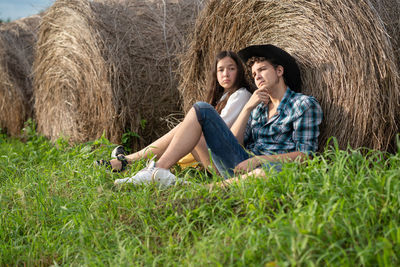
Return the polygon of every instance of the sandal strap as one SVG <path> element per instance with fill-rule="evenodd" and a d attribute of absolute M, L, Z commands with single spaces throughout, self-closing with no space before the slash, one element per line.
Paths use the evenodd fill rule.
<path fill-rule="evenodd" d="M 123 171 L 125 170 L 127 165 L 128 165 L 128 162 L 125 156 L 126 155 L 120 154 L 118 155 L 117 156 L 117 160 L 119 160 L 120 161 L 122 165 L 120 170 L 117 171 L 121 172 L 119 171 Z"/>
<path fill-rule="evenodd" d="M 104 160 L 98 160 L 94 162 L 97 164 L 95 165 L 102 166 L 106 166 L 104 167 L 109 168 L 111 169 L 112 167 L 110 161 Z"/>

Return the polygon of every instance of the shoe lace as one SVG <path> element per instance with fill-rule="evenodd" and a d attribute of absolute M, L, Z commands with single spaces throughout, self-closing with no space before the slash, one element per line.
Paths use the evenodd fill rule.
<path fill-rule="evenodd" d="M 155 167 L 155 160 L 154 160 L 156 156 L 155 154 L 153 157 L 149 158 L 146 162 L 146 169 L 151 170 L 153 170 Z"/>

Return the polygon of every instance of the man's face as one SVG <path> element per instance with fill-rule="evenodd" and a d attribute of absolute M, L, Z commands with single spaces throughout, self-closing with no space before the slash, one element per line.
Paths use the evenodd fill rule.
<path fill-rule="evenodd" d="M 276 68 L 267 61 L 263 61 L 259 62 L 255 62 L 252 67 L 252 76 L 257 87 L 258 88 L 264 87 L 268 89 L 273 89 L 279 82 L 282 77 L 283 73 L 283 67 L 279 65 Z"/>

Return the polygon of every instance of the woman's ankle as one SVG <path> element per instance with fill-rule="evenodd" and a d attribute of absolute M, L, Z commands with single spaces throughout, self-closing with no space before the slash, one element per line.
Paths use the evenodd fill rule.
<path fill-rule="evenodd" d="M 116 159 L 112 159 L 111 161 L 110 159 L 111 168 L 114 170 L 121 170 L 122 168 L 122 162 L 120 160 Z"/>

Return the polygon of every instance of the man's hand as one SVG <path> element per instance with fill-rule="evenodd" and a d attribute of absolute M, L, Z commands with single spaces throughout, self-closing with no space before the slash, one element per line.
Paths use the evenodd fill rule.
<path fill-rule="evenodd" d="M 267 177 L 265 172 L 262 168 L 258 168 L 247 173 L 239 175 L 239 176 L 224 180 L 223 181 L 210 184 L 207 184 L 206 186 L 210 192 L 216 188 L 225 188 L 231 185 L 232 184 L 237 183 L 241 180 L 244 180 L 249 178 L 258 178 Z"/>
<path fill-rule="evenodd" d="M 208 184 L 206 186 L 209 190 L 210 193 L 214 188 L 224 188 L 228 186 L 233 183 L 237 182 L 239 178 L 235 177 L 233 178 L 232 178 L 219 182 Z"/>
<path fill-rule="evenodd" d="M 270 97 L 267 90 L 265 86 L 262 86 L 262 87 L 254 91 L 254 92 L 244 107 L 250 110 L 254 109 L 256 106 L 262 102 L 263 102 L 266 104 L 268 104 L 270 100 Z"/>
<path fill-rule="evenodd" d="M 256 168 L 261 165 L 261 162 L 259 158 L 255 156 L 255 157 L 250 158 L 241 162 L 237 165 L 236 166 L 234 170 L 234 173 L 246 173 Z"/>

